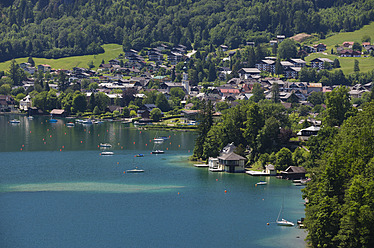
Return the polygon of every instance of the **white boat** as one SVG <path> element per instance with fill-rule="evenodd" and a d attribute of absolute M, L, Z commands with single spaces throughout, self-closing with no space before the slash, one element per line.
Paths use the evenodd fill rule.
<path fill-rule="evenodd" d="M 101 152 L 101 155 L 114 155 L 114 153 L 112 152 L 107 151 L 109 152 Z"/>
<path fill-rule="evenodd" d="M 68 127 L 74 127 L 76 125 L 74 123 L 70 122 L 65 125 Z"/>
<path fill-rule="evenodd" d="M 103 147 L 108 148 L 112 147 L 112 145 L 108 143 L 100 143 L 100 147 Z"/>
<path fill-rule="evenodd" d="M 282 202 L 282 206 L 280 210 L 276 221 L 277 225 L 282 226 L 294 226 L 295 224 L 293 222 L 289 221 L 286 220 L 282 218 L 283 219 L 279 219 L 280 216 L 283 208 L 283 204 Z"/>
<path fill-rule="evenodd" d="M 26 117 L 30 120 L 35 119 L 33 118 L 35 117 L 31 116 Z"/>
<path fill-rule="evenodd" d="M 88 119 L 89 120 L 84 120 L 80 123 L 84 124 L 89 125 L 94 123 L 92 121 Z"/>
<path fill-rule="evenodd" d="M 284 220 L 286 219 L 280 219 L 282 220 L 278 220 L 276 221 L 277 225 L 282 226 L 294 226 L 294 223 L 290 221 Z"/>
<path fill-rule="evenodd" d="M 143 173 L 144 171 L 144 170 L 136 168 L 134 169 L 125 171 L 128 173 Z"/>
<path fill-rule="evenodd" d="M 164 139 L 162 138 L 154 138 L 153 142 L 154 141 L 156 143 L 163 143 L 164 141 Z"/>
<path fill-rule="evenodd" d="M 164 151 L 160 150 L 155 150 L 150 153 L 154 154 L 164 154 Z"/>
<path fill-rule="evenodd" d="M 256 185 L 266 185 L 268 183 L 264 181 L 261 181 L 255 184 Z"/>
<path fill-rule="evenodd" d="M 20 123 L 20 121 L 16 119 L 14 119 L 9 121 L 11 122 L 9 123 L 16 124 Z"/>

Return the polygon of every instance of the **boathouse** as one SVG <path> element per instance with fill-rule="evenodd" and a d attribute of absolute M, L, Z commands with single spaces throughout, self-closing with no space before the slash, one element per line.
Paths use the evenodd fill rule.
<path fill-rule="evenodd" d="M 305 176 L 306 172 L 305 168 L 301 167 L 293 166 L 289 166 L 285 171 L 281 171 L 280 174 L 280 178 L 283 179 L 292 180 L 299 179 L 303 179 L 307 178 Z"/>

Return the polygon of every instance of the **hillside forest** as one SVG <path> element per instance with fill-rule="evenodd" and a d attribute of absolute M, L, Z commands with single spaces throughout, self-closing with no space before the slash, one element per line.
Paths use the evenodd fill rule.
<path fill-rule="evenodd" d="M 223 44 L 235 49 L 248 41 L 259 43 L 268 41 L 277 34 L 282 34 L 288 37 L 301 32 L 316 33 L 322 37 L 330 32 L 349 31 L 355 30 L 374 20 L 374 0 L 324 1 L 300 0 L 255 0 L 251 1 L 237 0 L 185 0 L 177 1 L 153 0 L 149 1 L 141 0 L 99 0 L 0 0 L 0 61 L 6 61 L 15 58 L 31 56 L 35 57 L 58 58 L 76 55 L 95 54 L 103 52 L 102 44 L 114 43 L 123 45 L 124 50 L 132 48 L 140 49 L 154 45 L 161 42 L 168 42 L 172 44 L 182 44 L 196 49 L 211 46 L 216 47 Z"/>

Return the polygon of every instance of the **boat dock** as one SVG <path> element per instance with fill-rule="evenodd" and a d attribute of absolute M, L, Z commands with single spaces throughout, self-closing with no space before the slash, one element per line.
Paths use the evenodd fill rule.
<path fill-rule="evenodd" d="M 270 176 L 270 173 L 266 173 L 265 171 L 253 171 L 249 170 L 247 171 L 246 172 L 246 173 L 252 176 Z"/>
<path fill-rule="evenodd" d="M 207 164 L 194 164 L 195 167 L 209 167 L 209 165 Z"/>

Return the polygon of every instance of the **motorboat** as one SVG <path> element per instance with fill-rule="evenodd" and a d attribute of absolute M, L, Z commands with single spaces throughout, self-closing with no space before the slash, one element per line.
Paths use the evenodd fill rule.
<path fill-rule="evenodd" d="M 164 139 L 162 138 L 155 138 L 152 140 L 156 143 L 163 143 L 164 141 Z"/>
<path fill-rule="evenodd" d="M 134 156 L 136 157 L 144 157 L 144 154 L 138 154 L 136 155 Z"/>
<path fill-rule="evenodd" d="M 20 121 L 16 119 L 11 120 L 9 122 L 13 124 L 17 124 L 21 122 Z"/>
<path fill-rule="evenodd" d="M 127 170 L 125 171 L 128 173 L 143 173 L 144 171 L 144 170 L 136 168 L 135 169 Z"/>
<path fill-rule="evenodd" d="M 261 181 L 255 184 L 256 185 L 265 185 L 268 183 L 265 181 Z"/>
<path fill-rule="evenodd" d="M 160 150 L 155 150 L 150 153 L 154 154 L 164 154 L 164 151 Z"/>
<path fill-rule="evenodd" d="M 49 122 L 52 123 L 57 123 L 59 121 L 56 119 L 51 119 L 53 118 L 49 119 Z"/>
<path fill-rule="evenodd" d="M 29 116 L 27 117 L 29 120 L 33 120 L 35 118 L 33 116 Z"/>
<path fill-rule="evenodd" d="M 101 152 L 100 156 L 101 155 L 114 155 L 114 153 L 109 151 L 105 152 Z"/>
<path fill-rule="evenodd" d="M 74 127 L 76 125 L 74 123 L 70 122 L 65 124 L 67 125 L 65 126 L 70 127 Z"/>
<path fill-rule="evenodd" d="M 107 148 L 113 147 L 112 146 L 112 145 L 108 143 L 100 143 L 100 147 Z"/>

